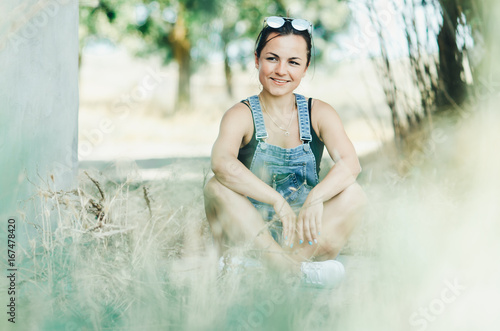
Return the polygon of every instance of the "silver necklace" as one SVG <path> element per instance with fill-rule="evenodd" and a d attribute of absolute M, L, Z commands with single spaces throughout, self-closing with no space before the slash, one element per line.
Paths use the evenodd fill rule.
<path fill-rule="evenodd" d="M 295 102 L 293 102 L 292 107 L 293 107 L 290 119 L 288 124 L 286 128 L 283 128 L 277 124 L 271 116 L 267 111 L 263 102 L 259 94 L 259 99 L 263 109 L 270 118 L 275 125 L 281 130 L 284 131 L 284 135 L 287 136 L 289 136 L 289 132 L 288 130 L 291 124 L 292 118 L 293 120 L 293 115 L 295 111 Z"/>

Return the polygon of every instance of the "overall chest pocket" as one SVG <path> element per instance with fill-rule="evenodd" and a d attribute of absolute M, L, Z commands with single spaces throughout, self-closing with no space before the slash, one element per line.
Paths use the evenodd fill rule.
<path fill-rule="evenodd" d="M 289 201 L 296 200 L 299 189 L 301 187 L 305 180 L 306 163 L 301 163 L 285 166 L 270 162 L 265 162 L 266 174 L 265 182 L 271 186 L 286 199 Z"/>
<path fill-rule="evenodd" d="M 299 189 L 300 185 L 297 179 L 297 176 L 293 173 L 288 174 L 274 174 L 272 180 L 273 188 L 288 201 L 295 200 Z M 287 175 L 284 178 L 283 175 Z"/>

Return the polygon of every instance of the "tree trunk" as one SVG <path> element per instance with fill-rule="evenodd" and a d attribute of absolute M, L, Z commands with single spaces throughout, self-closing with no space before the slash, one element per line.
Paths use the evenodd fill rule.
<path fill-rule="evenodd" d="M 176 110 L 183 109 L 188 109 L 190 105 L 190 88 L 191 66 L 191 58 L 190 54 L 191 46 L 188 36 L 188 28 L 186 24 L 184 16 L 185 14 L 185 7 L 180 3 L 179 8 L 178 17 L 173 30 L 169 37 L 171 43 L 173 48 L 174 57 L 178 65 L 178 87 L 176 105 L 175 104 Z"/>
<path fill-rule="evenodd" d="M 231 67 L 229 63 L 229 59 L 227 53 L 227 44 L 224 48 L 224 67 L 226 83 L 226 89 L 229 97 L 231 98 L 233 97 L 232 78 L 232 71 Z"/>
<path fill-rule="evenodd" d="M 438 35 L 439 57 L 439 79 L 440 91 L 437 100 L 438 107 L 459 104 L 466 98 L 466 85 L 461 76 L 464 70 L 463 65 L 463 57 L 462 52 L 458 48 L 456 37 L 459 16 L 460 12 L 455 1 L 440 1 L 443 12 L 443 25 Z"/>
<path fill-rule="evenodd" d="M 190 48 L 180 48 L 176 56 L 176 60 L 179 66 L 178 70 L 179 74 L 178 85 L 178 91 L 176 105 L 176 109 L 180 110 L 184 110 L 189 109 L 190 105 L 190 87 L 191 65 Z"/>

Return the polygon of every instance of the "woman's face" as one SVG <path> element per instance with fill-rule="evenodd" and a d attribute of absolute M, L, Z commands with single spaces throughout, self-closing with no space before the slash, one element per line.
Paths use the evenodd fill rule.
<path fill-rule="evenodd" d="M 255 61 L 256 67 L 259 71 L 259 78 L 264 90 L 275 96 L 281 96 L 292 92 L 299 86 L 301 79 L 305 76 L 307 69 L 307 45 L 305 39 L 301 36 L 292 34 L 283 36 L 276 37 L 277 33 L 271 33 L 268 37 L 268 42 L 262 50 L 259 58 L 255 54 Z"/>

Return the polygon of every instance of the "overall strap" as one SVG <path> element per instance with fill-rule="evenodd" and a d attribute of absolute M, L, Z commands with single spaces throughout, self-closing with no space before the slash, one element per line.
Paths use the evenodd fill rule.
<path fill-rule="evenodd" d="M 305 97 L 299 94 L 295 94 L 297 104 L 299 121 L 300 135 L 300 139 L 305 142 L 311 142 L 312 138 L 310 130 L 310 120 L 308 110 L 308 104 Z"/>
<path fill-rule="evenodd" d="M 268 135 L 265 127 L 264 120 L 258 95 L 254 95 L 250 97 L 249 96 L 248 100 L 250 104 L 253 115 L 256 133 L 256 139 L 259 140 L 263 140 L 268 138 Z"/>

